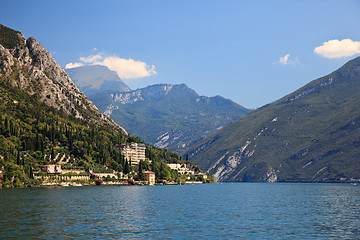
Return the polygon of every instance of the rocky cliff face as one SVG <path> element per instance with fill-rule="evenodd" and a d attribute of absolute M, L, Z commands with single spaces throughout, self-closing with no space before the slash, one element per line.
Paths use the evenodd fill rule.
<path fill-rule="evenodd" d="M 24 36 L 19 32 L 13 30 L 0 25 L 0 78 L 8 81 L 14 86 L 26 91 L 32 95 L 36 94 L 41 101 L 54 108 L 61 109 L 68 114 L 71 114 L 78 118 L 88 120 L 96 123 L 109 125 L 120 131 L 126 133 L 124 129 L 107 117 L 98 111 L 95 105 L 82 93 L 78 89 L 66 73 L 56 62 L 49 52 L 35 39 L 31 37 L 26 40 Z"/>
<path fill-rule="evenodd" d="M 110 93 L 110 95 L 114 104 L 109 104 L 104 112 L 104 114 L 110 117 L 112 113 L 113 110 L 116 110 L 120 108 L 115 104 L 121 104 L 123 105 L 128 104 L 132 104 L 137 102 L 148 101 L 154 99 L 159 99 L 168 95 L 173 88 L 173 85 L 167 84 L 157 84 L 159 85 L 148 86 L 150 87 L 134 90 L 135 91 L 125 92 L 118 92 Z"/>

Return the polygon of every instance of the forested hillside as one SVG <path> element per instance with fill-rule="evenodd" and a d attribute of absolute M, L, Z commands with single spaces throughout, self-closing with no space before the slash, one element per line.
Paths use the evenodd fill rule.
<path fill-rule="evenodd" d="M 0 25 L 0 165 L 0 187 L 23 186 L 30 184 L 38 184 L 39 180 L 34 180 L 34 172 L 39 171 L 45 164 L 58 162 L 60 152 L 67 160 L 63 167 L 68 167 L 85 169 L 104 168 L 126 173 L 135 170 L 114 146 L 134 142 L 142 142 L 139 138 L 128 135 L 124 129 L 102 114 L 97 109 L 76 87 L 64 71 L 46 50 L 33 38 L 25 39 L 21 33 Z M 158 179 L 159 178 L 171 181 L 178 177 L 175 173 L 171 172 L 166 162 L 177 162 L 186 163 L 179 156 L 166 150 L 158 149 L 147 145 L 146 154 L 146 161 L 139 166 L 146 170 L 154 170 Z"/>

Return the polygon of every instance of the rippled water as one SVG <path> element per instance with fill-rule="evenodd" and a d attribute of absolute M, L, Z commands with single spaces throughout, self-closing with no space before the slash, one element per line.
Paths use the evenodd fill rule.
<path fill-rule="evenodd" d="M 0 233 L 1 239 L 11 238 L 18 239 L 155 239 L 317 239 L 360 239 L 360 186 L 353 186 L 349 184 L 297 184 L 233 183 L 225 184 L 174 186 L 111 186 L 89 187 L 68 187 L 5 189 L 0 189 Z"/>

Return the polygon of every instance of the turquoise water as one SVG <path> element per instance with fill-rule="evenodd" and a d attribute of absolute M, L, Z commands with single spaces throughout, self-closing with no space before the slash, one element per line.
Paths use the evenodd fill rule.
<path fill-rule="evenodd" d="M 89 187 L 68 187 L 5 189 L 0 189 L 0 239 L 145 239 L 310 239 L 360 239 L 360 186 L 353 186 L 349 184 L 305 184 L 228 183 L 224 184 L 173 186 L 111 186 Z"/>

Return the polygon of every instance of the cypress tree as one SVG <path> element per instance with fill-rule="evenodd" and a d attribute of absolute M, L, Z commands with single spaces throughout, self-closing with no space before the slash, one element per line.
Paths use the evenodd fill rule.
<path fill-rule="evenodd" d="M 143 177 L 143 168 L 142 170 L 143 166 L 143 162 L 144 161 L 140 160 L 139 164 L 138 168 L 139 167 L 138 171 L 140 179 L 141 178 Z"/>
<path fill-rule="evenodd" d="M 33 179 L 34 178 L 33 174 L 33 170 L 31 164 L 30 167 L 30 178 Z"/>
<path fill-rule="evenodd" d="M 51 161 L 53 161 L 53 160 L 55 156 L 54 157 L 55 154 L 53 146 L 51 148 Z"/>
<path fill-rule="evenodd" d="M 41 150 L 41 144 L 42 140 L 39 134 L 37 134 L 35 144 L 35 149 L 36 151 Z"/>
<path fill-rule="evenodd" d="M 8 130 L 8 124 L 9 126 L 8 119 L 6 116 L 5 120 L 5 124 L 4 122 L 5 128 L 5 130 Z"/>
<path fill-rule="evenodd" d="M 17 155 L 17 165 L 21 165 L 20 157 L 20 153 L 18 150 Z"/>
<path fill-rule="evenodd" d="M 44 139 L 42 139 L 40 143 L 41 143 L 41 151 L 43 155 L 45 155 L 44 150 Z"/>
<path fill-rule="evenodd" d="M 125 163 L 124 170 L 124 174 L 128 174 L 130 171 L 130 167 L 128 162 L 126 158 Z"/>
<path fill-rule="evenodd" d="M 14 135 L 14 131 L 13 122 L 11 119 L 9 122 L 9 135 L 12 136 Z"/>
<path fill-rule="evenodd" d="M 73 140 L 71 131 L 69 131 L 69 136 L 68 140 L 69 146 L 69 150 L 71 153 L 72 149 Z"/>

